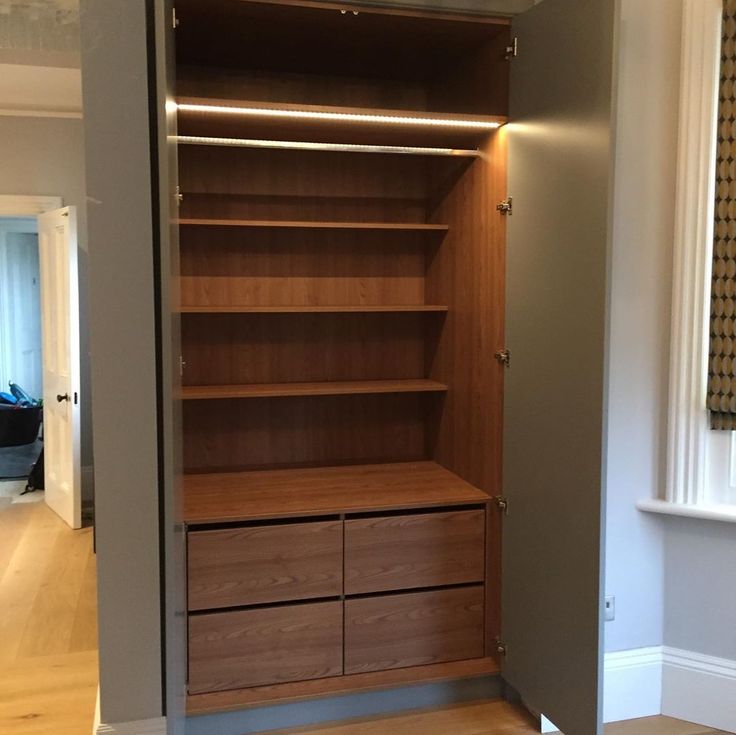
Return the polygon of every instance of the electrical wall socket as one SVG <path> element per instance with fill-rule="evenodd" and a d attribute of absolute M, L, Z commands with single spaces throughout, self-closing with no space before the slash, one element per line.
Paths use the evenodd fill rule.
<path fill-rule="evenodd" d="M 605 599 L 605 622 L 615 621 L 615 596 L 606 596 Z"/>

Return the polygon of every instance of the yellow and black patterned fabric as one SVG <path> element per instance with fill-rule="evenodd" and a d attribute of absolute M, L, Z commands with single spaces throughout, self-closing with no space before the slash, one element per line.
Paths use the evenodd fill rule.
<path fill-rule="evenodd" d="M 711 429 L 719 430 L 736 430 L 736 0 L 724 0 L 723 35 L 720 84 L 714 243 L 711 300 L 708 405 Z"/>

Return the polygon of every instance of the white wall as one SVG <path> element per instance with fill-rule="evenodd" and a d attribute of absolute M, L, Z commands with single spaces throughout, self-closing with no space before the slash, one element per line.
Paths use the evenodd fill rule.
<path fill-rule="evenodd" d="M 616 596 L 616 620 L 606 624 L 606 652 L 663 644 L 664 540 L 661 522 L 636 510 L 636 500 L 656 494 L 663 481 L 663 455 L 667 391 L 677 133 L 678 124 L 681 4 L 670 0 L 622 0 L 613 262 L 608 473 L 606 594 Z"/>
<path fill-rule="evenodd" d="M 88 280 L 87 275 L 88 252 L 86 234 L 86 208 L 84 162 L 83 125 L 80 119 L 68 119 L 0 116 L 0 194 L 46 195 L 61 196 L 65 205 L 77 205 L 79 213 L 79 254 L 81 366 L 82 465 L 92 465 L 92 419 L 90 393 L 89 329 L 87 309 Z"/>
<path fill-rule="evenodd" d="M 682 3 L 669 0 L 623 0 L 622 46 L 612 308 L 613 313 L 606 590 L 617 597 L 617 619 L 605 627 L 607 652 L 662 645 L 706 655 L 736 660 L 736 529 L 733 524 L 644 514 L 634 509 L 636 499 L 664 496 L 664 453 L 666 434 L 671 286 L 681 49 Z"/>

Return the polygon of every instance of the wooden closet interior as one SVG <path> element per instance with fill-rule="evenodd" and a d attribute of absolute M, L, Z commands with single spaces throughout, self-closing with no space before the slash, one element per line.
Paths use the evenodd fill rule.
<path fill-rule="evenodd" d="M 500 631 L 501 510 L 492 500 L 500 494 L 502 412 L 504 295 L 506 168 L 505 138 L 511 34 L 507 19 L 295 1 L 177 0 L 176 44 L 180 203 L 180 274 L 183 376 L 184 515 L 188 540 L 188 710 L 195 714 L 312 697 L 498 673 L 496 637 Z"/>

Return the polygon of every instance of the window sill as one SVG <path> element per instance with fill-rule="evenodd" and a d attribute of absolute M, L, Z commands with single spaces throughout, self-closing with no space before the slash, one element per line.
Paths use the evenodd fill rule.
<path fill-rule="evenodd" d="M 649 499 L 636 502 L 636 506 L 639 510 L 647 512 L 716 521 L 736 523 L 736 506 L 728 505 L 688 505 L 670 502 L 658 499 Z"/>

